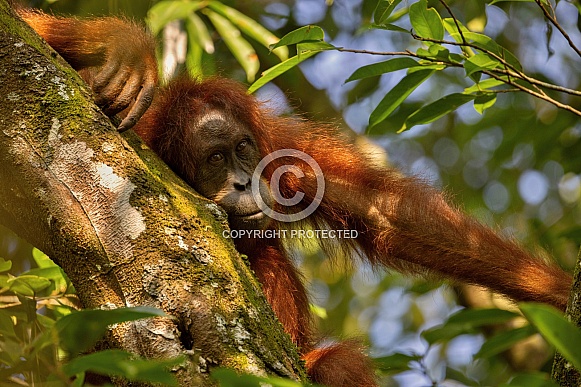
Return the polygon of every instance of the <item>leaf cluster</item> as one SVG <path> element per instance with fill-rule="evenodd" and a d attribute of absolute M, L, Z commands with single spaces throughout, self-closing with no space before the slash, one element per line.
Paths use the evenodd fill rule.
<path fill-rule="evenodd" d="M 528 324 L 515 328 L 505 328 L 488 338 L 474 356 L 474 360 L 490 358 L 505 351 L 528 337 L 539 333 L 575 367 L 580 370 L 581 364 L 581 331 L 564 317 L 562 313 L 551 307 L 542 304 L 524 303 L 519 305 L 523 315 L 528 320 Z M 483 327 L 494 325 L 503 326 L 522 315 L 515 312 L 493 308 L 491 309 L 464 309 L 450 316 L 443 324 L 424 331 L 421 336 L 429 345 L 428 350 L 423 354 L 396 353 L 375 359 L 376 364 L 383 373 L 398 373 L 425 367 L 423 363 L 427 352 L 434 347 L 444 345 L 461 335 L 479 333 Z M 548 372 L 524 372 L 515 374 L 501 386 L 558 386 L 551 378 Z M 447 367 L 446 373 L 448 378 L 458 381 L 468 386 L 480 386 L 479 382 L 469 376 L 463 371 Z"/>
<path fill-rule="evenodd" d="M 62 270 L 40 251 L 35 249 L 32 254 L 38 267 L 18 275 L 11 274 L 12 262 L 0 258 L 0 380 L 11 384 L 30 385 L 48 383 L 82 386 L 87 372 L 137 381 L 145 381 L 172 386 L 177 384 L 170 370 L 181 363 L 183 359 L 157 360 L 146 360 L 124 351 L 108 350 L 87 354 L 104 335 L 110 325 L 164 315 L 160 310 L 144 307 L 76 311 L 77 300 L 72 285 Z"/>
<path fill-rule="evenodd" d="M 399 129 L 400 133 L 415 126 L 433 122 L 467 103 L 472 102 L 475 110 L 481 114 L 495 104 L 499 93 L 523 92 L 548 102 L 560 108 L 581 116 L 581 111 L 553 96 L 550 92 L 565 95 L 581 96 L 579 92 L 540 80 L 526 73 L 516 55 L 486 35 L 469 29 L 453 14 L 451 8 L 442 0 L 443 10 L 439 11 L 429 6 L 427 0 L 421 0 L 410 4 L 395 0 L 379 0 L 373 13 L 373 21 L 367 29 L 381 29 L 409 35 L 422 44 L 414 51 L 410 49 L 399 52 L 378 52 L 340 47 L 325 42 L 323 28 L 316 26 L 305 26 L 288 33 L 278 43 L 271 45 L 271 49 L 278 49 L 284 46 L 296 45 L 297 55 L 265 71 L 259 79 L 250 86 L 250 93 L 319 52 L 331 50 L 383 56 L 393 56 L 397 58 L 364 66 L 356 70 L 345 82 L 358 81 L 402 70 L 407 70 L 397 85 L 387 92 L 370 115 L 368 133 L 372 132 L 377 125 L 388 119 L 417 88 L 432 78 L 449 69 L 463 69 L 466 79 L 466 87 L 461 91 L 448 94 L 436 100 L 425 104 L 409 114 Z M 406 14 L 412 27 L 409 31 L 394 24 Z M 560 28 L 556 19 L 551 17 L 547 3 L 536 1 L 551 21 Z M 445 11 L 450 17 L 441 17 Z"/>
<path fill-rule="evenodd" d="M 153 34 L 158 35 L 167 24 L 175 20 L 183 21 L 188 43 L 186 58 L 186 67 L 192 75 L 201 75 L 204 68 L 202 61 L 202 53 L 213 54 L 215 50 L 215 43 L 211 33 L 213 28 L 245 71 L 248 82 L 253 82 L 260 67 L 258 56 L 249 38 L 260 45 L 267 47 L 279 40 L 275 35 L 255 20 L 245 15 L 237 10 L 218 1 L 160 1 L 149 10 L 147 18 L 147 23 Z M 285 46 L 272 51 L 280 60 L 285 60 L 288 56 L 288 50 Z"/>

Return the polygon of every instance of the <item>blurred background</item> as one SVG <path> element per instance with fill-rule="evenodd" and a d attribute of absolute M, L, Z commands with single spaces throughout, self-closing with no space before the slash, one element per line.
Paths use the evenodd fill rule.
<path fill-rule="evenodd" d="M 581 213 L 579 204 L 581 192 L 581 124 L 576 116 L 524 94 L 509 93 L 499 94 L 496 104 L 481 115 L 469 104 L 429 125 L 416 126 L 407 132 L 396 134 L 407 116 L 423 104 L 468 86 L 463 70 L 446 70 L 419 87 L 388 120 L 368 130 L 369 115 L 383 97 L 405 74 L 397 72 L 346 84 L 346 80 L 357 68 L 389 57 L 331 51 L 318 54 L 259 90 L 256 95 L 282 114 L 299 114 L 316 121 L 332 122 L 357 136 L 362 147 L 399 168 L 403 173 L 417 175 L 448 192 L 453 202 L 481 221 L 558 261 L 565 268 L 572 271 L 581 240 Z M 413 369 L 384 377 L 382 386 L 462 385 L 463 377 L 487 386 L 505 383 L 514 372 L 529 369 L 551 370 L 550 351 L 538 340 L 523 353 L 527 361 L 506 353 L 483 359 L 472 359 L 491 330 L 461 335 L 446 343 L 429 346 L 419 333 L 444 321 L 450 314 L 466 305 L 506 305 L 493 297 L 432 278 L 411 278 L 397 273 L 372 270 L 366 263 L 348 264 L 344 257 L 326 258 L 316 247 L 308 246 L 296 251 L 296 261 L 304 272 L 321 331 L 333 339 L 357 337 L 368 343 L 374 358 L 399 353 L 420 355 L 421 359 Z M 188 1 L 62 0 L 54 1 L 31 1 L 27 4 L 57 14 L 85 16 L 122 15 L 150 25 L 160 38 L 159 59 L 165 79 L 185 71 L 198 75 L 218 74 L 248 84 L 249 75 L 207 13 L 196 13 L 208 29 L 210 45 L 193 36 L 192 19 L 163 20 L 156 6 L 187 7 Z M 529 75 L 579 91 L 579 59 L 563 38 L 548 26 L 536 4 L 528 2 L 501 2 L 491 5 L 479 0 L 449 1 L 455 15 L 472 31 L 484 33 L 517 55 Z M 375 51 L 400 51 L 420 45 L 407 33 L 368 28 L 377 0 L 325 0 L 264 1 L 221 1 L 263 25 L 279 37 L 301 26 L 315 23 L 324 29 L 327 41 L 336 46 Z M 13 261 L 13 272 L 18 273 L 33 267 L 32 247 L 5 229 L 0 229 L 0 257 Z M 581 43 L 579 15 L 577 1 L 558 1 L 556 16 L 575 42 Z M 256 52 L 260 64 L 258 75 L 281 60 L 250 38 L 244 38 Z M 394 23 L 410 31 L 411 25 L 404 14 Z M 579 110 L 580 100 L 561 98 Z M 428 2 L 445 15 L 440 2 Z"/>

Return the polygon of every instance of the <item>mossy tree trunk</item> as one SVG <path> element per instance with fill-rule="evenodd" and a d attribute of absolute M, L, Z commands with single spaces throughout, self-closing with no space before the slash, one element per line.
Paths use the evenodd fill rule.
<path fill-rule="evenodd" d="M 557 352 L 553 365 L 552 376 L 561 386 L 574 387 L 581 386 L 581 375 L 577 369 L 561 355 Z M 575 267 L 573 283 L 571 291 L 571 295 L 567 308 L 566 315 L 570 321 L 581 328 L 581 251 L 580 249 Z"/>
<path fill-rule="evenodd" d="M 296 350 L 274 317 L 246 263 L 234 249 L 232 243 L 221 236 L 227 224 L 223 211 L 194 192 L 179 179 L 131 134 L 121 137 L 93 103 L 90 92 L 73 70 L 53 52 L 22 22 L 17 20 L 5 0 L 0 0 L 0 222 L 52 257 L 65 271 L 72 281 L 85 308 L 106 308 L 144 305 L 160 308 L 173 317 L 144 320 L 114 328 L 108 338 L 109 345 L 149 357 L 169 357 L 186 354 L 187 362 L 177 373 L 181 385 L 209 385 L 208 368 L 222 366 L 256 374 L 274 373 L 297 379 L 305 378 Z"/>

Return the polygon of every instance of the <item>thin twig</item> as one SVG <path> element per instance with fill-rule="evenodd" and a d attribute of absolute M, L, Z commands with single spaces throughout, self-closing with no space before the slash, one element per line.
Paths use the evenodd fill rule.
<path fill-rule="evenodd" d="M 463 65 L 461 64 L 442 60 L 441 57 L 437 59 L 420 55 L 408 50 L 399 52 L 388 52 L 374 51 L 337 47 L 337 51 L 363 54 L 387 56 L 407 56 L 430 61 L 436 64 L 443 64 L 452 67 L 463 67 Z M 581 96 L 581 91 L 578 91 L 560 86 L 544 82 L 528 76 L 524 73 L 517 70 L 508 70 L 496 69 L 494 71 L 510 77 L 511 76 L 525 81 L 533 85 L 542 87 L 575 96 Z M 504 65 L 505 60 L 498 56 L 492 52 L 467 42 L 467 46 L 473 47 L 482 51 L 494 57 Z M 450 44 L 461 45 L 462 43 L 443 41 L 439 41 L 431 39 L 419 38 L 420 39 L 443 44 Z M 545 95 L 542 89 L 539 93 Z M 509 64 L 508 64 L 511 68 L 515 68 Z"/>
<path fill-rule="evenodd" d="M 575 109 L 569 105 L 564 104 L 546 95 L 541 94 L 518 84 L 510 80 L 503 79 L 501 75 L 495 74 L 493 71 L 485 70 L 482 72 L 504 83 L 512 86 L 524 92 L 542 100 L 549 102 L 557 107 L 567 111 L 571 112 L 576 115 L 581 117 L 581 111 Z"/>
<path fill-rule="evenodd" d="M 506 75 L 518 78 L 528 82 L 542 95 L 546 95 L 543 90 L 538 87 L 541 86 L 569 94 L 579 96 L 581 96 L 581 93 L 571 89 L 553 85 L 539 81 L 534 78 L 530 77 L 523 72 L 495 53 L 487 49 L 472 43 L 468 42 L 464 45 L 478 50 L 492 57 L 501 63 L 506 68 L 505 75 Z M 457 42 L 433 39 L 429 38 L 425 38 L 412 34 L 413 39 L 435 43 L 458 46 L 462 46 L 465 44 Z"/>
<path fill-rule="evenodd" d="M 544 82 L 539 80 L 535 78 L 530 77 L 523 73 L 521 78 L 520 74 L 516 74 L 511 71 L 507 70 L 498 70 L 498 69 L 494 71 L 498 71 L 506 75 L 520 78 L 533 85 L 539 86 L 548 89 L 575 96 L 581 96 L 581 91 L 579 91 L 560 86 Z"/>
<path fill-rule="evenodd" d="M 557 20 L 556 17 L 550 14 L 540 0 L 535 0 L 535 2 L 541 9 L 544 15 L 560 32 L 567 41 L 569 45 L 577 54 L 577 55 L 581 57 L 581 50 L 578 49 L 570 37 L 567 33 L 561 26 Z"/>
<path fill-rule="evenodd" d="M 408 50 L 399 52 L 389 52 L 371 51 L 367 50 L 353 49 L 341 47 L 336 47 L 336 50 L 342 52 L 346 52 L 364 54 L 372 55 L 391 56 L 415 56 L 415 53 L 412 52 Z"/>
<path fill-rule="evenodd" d="M 515 88 L 511 88 L 513 89 L 506 89 L 490 90 L 486 90 L 482 92 L 489 93 L 493 93 L 497 94 L 508 93 L 520 92 L 522 90 Z"/>
<path fill-rule="evenodd" d="M 473 48 L 483 52 L 491 56 L 504 65 L 508 67 L 516 73 L 521 72 L 517 68 L 495 53 L 474 43 L 468 42 L 465 43 L 461 42 L 442 40 L 435 39 L 422 37 L 413 33 L 412 32 L 412 36 L 415 40 L 440 44 L 456 46 L 462 47 L 465 46 Z"/>
<path fill-rule="evenodd" d="M 581 117 L 581 112 L 569 105 L 560 102 L 548 96 L 540 87 L 576 96 L 581 96 L 581 92 L 567 88 L 540 81 L 527 75 L 495 53 L 487 49 L 465 40 L 462 34 L 463 42 L 447 41 L 421 37 L 412 33 L 412 37 L 417 40 L 430 42 L 440 44 L 473 48 L 482 52 L 492 57 L 504 66 L 504 69 L 482 70 L 482 73 L 513 87 L 513 89 L 491 90 L 487 90 L 487 92 L 503 93 L 521 91 L 552 104 L 559 108 L 570 112 Z M 337 47 L 336 51 L 366 54 L 371 55 L 394 56 L 407 56 L 430 61 L 436 64 L 443 64 L 452 67 L 464 67 L 462 64 L 443 60 L 440 58 L 432 58 L 419 55 L 409 50 L 394 52 L 384 52 Z M 511 77 L 529 83 L 535 90 L 520 85 L 511 79 Z M 460 26 L 456 23 L 458 29 L 460 32 Z M 443 1 L 441 2 L 449 9 Z M 452 19 L 456 19 L 452 14 Z M 544 12 L 548 11 L 543 8 Z"/>
<path fill-rule="evenodd" d="M 523 72 L 510 63 L 504 58 L 489 50 L 473 43 L 469 42 L 465 43 L 461 43 L 449 41 L 441 40 L 439 41 L 434 39 L 428 38 L 423 38 L 413 34 L 412 35 L 413 38 L 423 41 L 428 41 L 437 43 L 441 44 L 445 44 L 457 46 L 463 46 L 464 44 L 469 47 L 476 49 L 494 58 L 505 67 L 506 71 L 512 71 L 507 74 L 510 81 L 510 76 L 516 77 L 520 79 L 527 77 Z M 545 93 L 535 85 L 533 85 L 539 94 L 545 95 Z"/>
<path fill-rule="evenodd" d="M 340 47 L 336 47 L 335 50 L 342 52 L 347 52 L 361 54 L 377 55 L 386 56 L 407 56 L 429 61 L 435 64 L 442 64 L 451 67 L 463 67 L 462 64 L 446 61 L 439 58 L 435 58 L 423 56 L 408 50 L 400 52 L 386 52 L 363 50 L 359 49 L 355 49 Z"/>
<path fill-rule="evenodd" d="M 461 28 L 458 22 L 458 20 L 453 13 L 451 9 L 444 0 L 440 0 L 440 2 L 446 9 L 452 18 L 461 37 L 464 44 L 468 43 L 467 42 L 464 36 Z"/>

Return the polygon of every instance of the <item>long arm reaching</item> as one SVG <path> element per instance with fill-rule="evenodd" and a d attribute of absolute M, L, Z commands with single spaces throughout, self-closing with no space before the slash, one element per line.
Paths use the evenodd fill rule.
<path fill-rule="evenodd" d="M 333 228 L 357 229 L 359 235 L 354 244 L 372 264 L 385 266 L 408 272 L 431 272 L 459 282 L 480 285 L 506 295 L 516 301 L 536 301 L 550 304 L 562 310 L 566 308 L 572 279 L 570 275 L 551 262 L 546 261 L 528 252 L 516 243 L 469 217 L 450 204 L 441 192 L 416 178 L 403 176 L 393 169 L 377 166 L 334 129 L 315 127 L 311 123 L 282 119 L 278 125 L 271 125 L 267 140 L 270 151 L 278 149 L 297 149 L 310 155 L 320 166 L 326 182 L 325 193 L 319 208 L 309 219 L 313 224 L 326 224 Z M 315 173 L 306 165 L 300 165 L 305 175 L 301 180 L 289 173 L 281 181 L 281 191 L 287 191 L 290 198 L 298 191 L 305 193 L 305 204 L 313 200 L 317 190 Z M 297 135 L 298 125 L 303 125 L 301 135 Z M 280 166 L 275 162 L 273 169 Z"/>
<path fill-rule="evenodd" d="M 130 107 L 119 127 L 120 132 L 129 129 L 137 122 L 151 104 L 157 81 L 157 64 L 155 56 L 155 43 L 153 37 L 138 25 L 119 18 L 109 17 L 90 19 L 65 18 L 48 15 L 39 11 L 18 8 L 17 13 L 56 51 L 78 72 L 94 91 L 96 102 L 108 116 L 114 115 Z"/>

